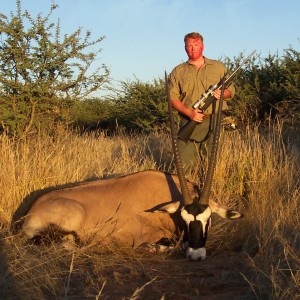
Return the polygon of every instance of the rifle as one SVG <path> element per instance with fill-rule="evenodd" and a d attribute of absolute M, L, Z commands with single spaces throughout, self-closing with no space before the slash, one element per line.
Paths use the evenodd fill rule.
<path fill-rule="evenodd" d="M 254 50 L 239 66 L 227 79 L 227 73 L 223 76 L 221 80 L 217 84 L 211 85 L 205 93 L 201 95 L 201 97 L 192 105 L 193 109 L 197 109 L 197 108 L 203 111 L 205 111 L 216 99 L 213 95 L 214 91 L 221 88 L 223 82 L 224 84 L 224 88 L 227 88 L 232 82 L 234 78 L 237 73 L 246 62 L 253 56 L 256 51 Z M 191 135 L 197 124 L 200 124 L 197 122 L 192 120 L 188 120 L 180 129 L 178 133 L 178 138 L 183 141 L 186 142 L 188 141 Z"/>

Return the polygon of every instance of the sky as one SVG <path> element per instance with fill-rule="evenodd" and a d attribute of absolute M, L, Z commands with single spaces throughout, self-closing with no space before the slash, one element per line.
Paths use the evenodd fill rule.
<path fill-rule="evenodd" d="M 187 60 L 183 39 L 185 34 L 195 31 L 203 34 L 205 47 L 204 56 L 214 59 L 221 59 L 225 57 L 233 59 L 242 53 L 246 58 L 254 49 L 263 58 L 277 53 L 281 56 L 290 46 L 299 51 L 300 47 L 300 1 L 296 0 L 180 0 L 38 0 L 21 0 L 21 8 L 28 11 L 34 19 L 40 12 L 45 18 L 48 14 L 52 3 L 58 4 L 58 8 L 52 14 L 50 20 L 55 23 L 60 20 L 62 33 L 71 34 L 80 27 L 84 31 L 91 30 L 93 39 L 104 36 L 106 37 L 100 44 L 102 51 L 98 57 L 99 64 L 104 64 L 109 68 L 113 82 L 117 85 L 119 81 L 133 81 L 137 79 L 143 82 L 151 82 L 155 79 L 163 78 L 165 71 L 169 74 L 176 65 Z M 10 12 L 16 13 L 16 0 L 0 0 L 0 13 L 9 17 Z"/>

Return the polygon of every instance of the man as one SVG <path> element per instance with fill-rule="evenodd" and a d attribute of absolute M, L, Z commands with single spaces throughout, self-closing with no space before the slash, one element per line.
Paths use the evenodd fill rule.
<path fill-rule="evenodd" d="M 203 112 L 198 109 L 193 109 L 192 106 L 210 86 L 218 83 L 227 71 L 225 66 L 220 62 L 203 57 L 204 46 L 202 37 L 199 33 L 193 32 L 188 34 L 184 37 L 185 49 L 188 56 L 188 61 L 175 67 L 171 73 L 169 82 L 172 105 L 179 113 L 181 117 L 181 127 L 188 120 L 193 120 L 198 123 L 189 140 L 187 143 L 179 139 L 178 142 L 178 148 L 185 168 L 194 167 L 200 159 L 204 159 L 210 151 L 213 137 L 212 132 L 213 119 L 212 116 L 218 105 L 212 104 Z M 229 100 L 234 96 L 234 86 L 230 85 L 224 92 L 224 100 Z M 221 91 L 217 89 L 214 93 L 214 97 L 219 100 L 221 95 Z M 228 108 L 226 102 L 224 101 L 223 106 L 223 110 Z"/>

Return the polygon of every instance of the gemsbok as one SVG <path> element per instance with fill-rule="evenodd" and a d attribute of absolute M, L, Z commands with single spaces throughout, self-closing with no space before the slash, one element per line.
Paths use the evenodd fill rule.
<path fill-rule="evenodd" d="M 203 260 L 206 256 L 205 246 L 212 212 L 224 218 L 233 219 L 241 217 L 240 213 L 224 205 L 219 204 L 209 199 L 207 190 L 200 193 L 197 185 L 187 181 L 184 175 L 174 136 L 174 122 L 170 113 L 170 119 L 174 154 L 178 176 L 154 170 L 143 171 L 111 179 L 94 181 L 67 188 L 50 191 L 36 199 L 25 218 L 21 229 L 30 239 L 41 234 L 52 226 L 60 228 L 64 233 L 75 233 L 80 240 L 85 241 L 91 238 L 107 243 L 117 240 L 132 246 L 137 247 L 145 243 L 155 243 L 164 238 L 174 238 L 184 231 L 183 240 L 186 251 L 186 257 L 191 260 Z M 210 181 L 204 185 L 210 187 Z M 166 84 L 168 92 L 167 76 Z M 170 112 L 170 100 L 168 96 Z M 212 176 L 206 176 L 211 180 Z"/>
<path fill-rule="evenodd" d="M 144 243 L 154 243 L 164 238 L 173 238 L 185 229 L 185 225 L 189 223 L 191 230 L 196 229 L 195 233 L 190 232 L 189 235 L 196 235 L 189 237 L 190 242 L 195 244 L 192 248 L 204 247 L 211 213 L 214 212 L 224 218 L 234 219 L 240 216 L 238 212 L 231 210 L 227 207 L 211 201 L 203 213 L 199 213 L 196 218 L 195 226 L 192 225 L 193 221 L 184 208 L 178 176 L 152 170 L 148 170 L 110 179 L 94 181 L 63 189 L 51 191 L 37 198 L 25 218 L 22 229 L 29 238 L 33 238 L 47 230 L 51 226 L 59 227 L 64 233 L 75 233 L 82 242 L 93 238 L 107 243 L 115 239 L 137 248 Z M 186 183 L 193 198 L 198 199 L 198 188 L 190 182 Z M 200 257 L 204 259 L 205 255 L 201 253 Z M 199 258 L 196 254 L 195 260 Z M 193 255 L 189 258 L 193 259 Z"/>

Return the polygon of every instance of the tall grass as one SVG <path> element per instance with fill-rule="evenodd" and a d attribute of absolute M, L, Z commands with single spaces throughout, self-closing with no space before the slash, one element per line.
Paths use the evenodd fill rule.
<path fill-rule="evenodd" d="M 34 191 L 57 186 L 134 172 L 147 169 L 157 169 L 175 173 L 169 137 L 165 134 L 141 135 L 122 135 L 108 136 L 101 132 L 82 135 L 61 130 L 54 137 L 44 134 L 24 140 L 13 140 L 4 135 L 0 135 L 0 221 L 1 225 L 0 238 L 0 267 L 3 271 L 0 275 L 0 296 L 9 295 L 14 298 L 21 293 L 25 299 L 33 295 L 50 295 L 67 299 L 73 276 L 81 276 L 81 271 L 71 268 L 74 263 L 80 263 L 84 271 L 91 265 L 90 257 L 100 256 L 99 249 L 77 252 L 71 256 L 63 251 L 54 244 L 47 248 L 38 249 L 30 245 L 24 246 L 10 231 L 9 226 L 15 212 L 23 200 Z M 212 255 L 224 253 L 243 252 L 248 256 L 249 273 L 242 275 L 249 284 L 258 299 L 295 299 L 299 293 L 299 223 L 299 190 L 299 155 L 295 139 L 285 140 L 280 123 L 263 131 L 258 126 L 249 128 L 244 132 L 234 131 L 225 133 L 222 140 L 212 190 L 212 196 L 216 201 L 223 202 L 242 211 L 245 217 L 237 222 L 232 223 L 218 219 L 214 220 L 207 246 Z M 104 267 L 114 268 L 120 257 L 115 260 L 104 260 L 93 259 L 92 268 L 94 273 L 101 277 Z M 130 249 L 124 249 L 116 255 L 133 261 L 133 265 L 128 264 L 129 272 L 134 272 L 134 268 L 140 265 L 139 259 L 133 255 Z M 92 275 L 88 282 L 97 296 L 105 288 L 105 280 L 96 283 Z M 191 179 L 199 181 L 197 173 L 186 174 Z"/>
<path fill-rule="evenodd" d="M 120 135 L 109 138 L 102 133 L 80 135 L 68 132 L 62 132 L 55 137 L 44 135 L 20 141 L 14 141 L 4 135 L 0 136 L 0 149 L 1 153 L 0 170 L 2 175 L 0 179 L 0 211 L 3 218 L 7 221 L 11 220 L 11 216 L 20 203 L 30 192 L 52 186 L 56 186 L 120 174 L 125 174 L 147 169 L 165 169 L 172 159 L 170 150 L 164 145 L 165 141 L 156 135 L 146 136 L 132 136 Z"/>
<path fill-rule="evenodd" d="M 241 248 L 249 257 L 249 266 L 253 272 L 247 279 L 251 285 L 258 299 L 265 299 L 268 295 L 269 299 L 295 299 L 299 297 L 300 259 L 299 253 L 300 245 L 300 220 L 299 199 L 300 189 L 299 156 L 299 141 L 298 136 L 283 136 L 281 124 L 276 124 L 263 131 L 258 127 L 248 128 L 245 134 L 233 132 L 230 137 L 232 144 L 225 140 L 215 180 L 215 193 L 220 199 L 225 196 L 231 199 L 239 199 L 243 200 L 245 218 L 239 225 L 235 239 L 235 246 L 241 244 Z"/>

